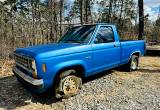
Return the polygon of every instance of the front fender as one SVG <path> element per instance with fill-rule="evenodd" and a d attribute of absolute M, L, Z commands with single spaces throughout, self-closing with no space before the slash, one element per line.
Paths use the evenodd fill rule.
<path fill-rule="evenodd" d="M 67 67 L 76 66 L 82 66 L 84 68 L 84 72 L 85 72 L 86 68 L 87 70 L 87 65 L 84 61 L 80 60 L 70 60 L 72 61 L 67 61 L 59 63 L 55 65 L 54 65 L 51 67 L 52 69 L 49 74 L 51 74 L 48 76 L 50 76 L 49 80 L 51 81 L 48 81 L 48 86 L 50 86 L 51 87 L 54 81 L 56 76 L 60 70 Z M 82 73 L 84 74 L 86 73 L 84 73 Z"/>

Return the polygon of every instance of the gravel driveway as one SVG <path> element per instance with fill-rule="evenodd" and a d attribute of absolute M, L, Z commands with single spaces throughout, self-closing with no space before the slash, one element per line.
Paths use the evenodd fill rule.
<path fill-rule="evenodd" d="M 17 82 L 16 78 L 14 77 L 12 73 L 7 73 L 8 71 L 4 73 L 0 73 L 0 110 L 7 109 L 31 110 L 39 110 L 44 109 L 51 110 L 49 109 L 56 110 L 160 110 L 160 57 L 142 57 L 141 60 L 140 69 L 137 71 L 129 73 L 119 70 L 114 70 L 106 71 L 95 76 L 90 77 L 84 80 L 84 84 L 81 91 L 77 96 L 66 99 L 60 100 L 56 100 L 50 95 L 41 97 L 32 94 L 23 88 L 21 84 Z"/>

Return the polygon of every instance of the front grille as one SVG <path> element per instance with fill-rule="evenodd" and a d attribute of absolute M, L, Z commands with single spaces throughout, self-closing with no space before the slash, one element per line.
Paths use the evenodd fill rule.
<path fill-rule="evenodd" d="M 32 66 L 31 68 L 32 65 L 32 61 L 34 60 L 30 58 L 22 55 L 16 54 L 14 54 L 15 61 L 16 65 L 22 67 L 23 69 L 32 70 Z"/>

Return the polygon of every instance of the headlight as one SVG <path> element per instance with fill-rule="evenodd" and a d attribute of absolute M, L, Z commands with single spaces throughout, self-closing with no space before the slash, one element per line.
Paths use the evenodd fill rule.
<path fill-rule="evenodd" d="M 34 69 L 35 71 L 36 67 L 35 61 L 32 61 L 32 69 Z"/>

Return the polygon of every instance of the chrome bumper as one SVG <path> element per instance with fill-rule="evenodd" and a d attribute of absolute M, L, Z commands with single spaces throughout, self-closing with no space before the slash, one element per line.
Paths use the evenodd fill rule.
<path fill-rule="evenodd" d="M 34 86 L 42 86 L 40 87 L 44 86 L 44 84 L 43 79 L 35 79 L 27 75 L 18 69 L 19 68 L 13 67 L 13 73 L 17 76 L 19 77 L 26 82 Z"/>

